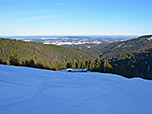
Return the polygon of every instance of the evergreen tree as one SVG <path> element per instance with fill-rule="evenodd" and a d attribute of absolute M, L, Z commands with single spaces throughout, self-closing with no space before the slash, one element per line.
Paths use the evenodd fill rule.
<path fill-rule="evenodd" d="M 66 66 L 66 68 L 71 68 L 71 64 L 69 63 L 67 63 Z"/>
<path fill-rule="evenodd" d="M 80 60 L 78 62 L 78 67 L 79 69 L 82 68 L 82 64 Z"/>
<path fill-rule="evenodd" d="M 105 60 L 104 61 L 104 72 L 108 72 L 111 71 L 112 67 L 112 66 L 107 59 Z"/>
<path fill-rule="evenodd" d="M 19 65 L 19 58 L 18 58 L 16 53 L 15 53 L 9 57 L 9 64 L 14 65 Z"/>
<path fill-rule="evenodd" d="M 25 65 L 25 66 L 34 67 L 38 67 L 38 65 L 35 65 L 34 60 L 33 59 L 29 60 L 30 61 L 26 60 Z"/>

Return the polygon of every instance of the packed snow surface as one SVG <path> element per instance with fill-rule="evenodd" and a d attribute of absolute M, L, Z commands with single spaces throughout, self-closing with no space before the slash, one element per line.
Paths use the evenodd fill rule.
<path fill-rule="evenodd" d="M 152 114 L 152 108 L 151 110 L 152 102 L 152 81 L 140 79 L 141 78 L 127 79 L 117 75 L 109 74 L 86 72 L 88 73 L 69 73 L 65 71 L 67 70 L 58 71 L 44 70 L 31 68 L 0 65 L 0 114 Z"/>

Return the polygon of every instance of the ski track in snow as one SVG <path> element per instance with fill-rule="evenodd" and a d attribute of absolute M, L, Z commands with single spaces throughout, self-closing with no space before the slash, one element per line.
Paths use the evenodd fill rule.
<path fill-rule="evenodd" d="M 0 114 L 152 114 L 151 105 L 152 107 L 152 81 L 148 80 L 144 80 L 139 78 L 128 79 L 117 75 L 111 74 L 107 74 L 91 72 L 83 73 L 69 73 L 65 71 L 55 71 L 38 69 L 23 67 L 10 66 L 4 65 L 0 65 Z"/>

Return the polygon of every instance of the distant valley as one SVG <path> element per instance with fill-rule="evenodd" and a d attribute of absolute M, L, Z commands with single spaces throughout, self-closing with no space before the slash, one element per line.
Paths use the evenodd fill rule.
<path fill-rule="evenodd" d="M 128 36 L 110 35 L 112 36 L 108 35 L 97 35 L 93 36 L 89 35 L 91 36 L 1 36 L 4 38 L 9 38 L 18 40 L 22 40 L 28 42 L 40 42 L 44 44 L 52 44 L 64 46 L 74 46 L 78 45 L 78 46 L 86 44 L 86 45 L 89 44 L 94 44 L 111 43 L 121 41 L 125 41 L 130 39 L 138 37 L 139 36 Z"/>

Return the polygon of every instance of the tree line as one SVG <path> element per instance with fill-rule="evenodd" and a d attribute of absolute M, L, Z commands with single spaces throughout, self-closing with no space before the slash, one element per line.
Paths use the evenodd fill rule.
<path fill-rule="evenodd" d="M 19 41 L 7 39 L 1 39 L 0 37 L 0 64 L 14 65 L 19 66 L 24 66 L 38 68 L 56 70 L 58 70 L 66 68 L 87 68 L 88 71 L 96 72 L 111 73 L 118 74 L 124 76 L 128 78 L 137 77 L 139 77 L 147 79 L 152 79 L 152 58 L 151 60 L 152 55 L 152 51 L 151 49 L 144 51 L 139 51 L 122 55 L 104 59 L 97 56 L 90 55 L 86 55 L 87 51 L 85 50 L 82 51 L 80 50 L 57 46 L 53 45 L 45 45 L 41 43 Z"/>

